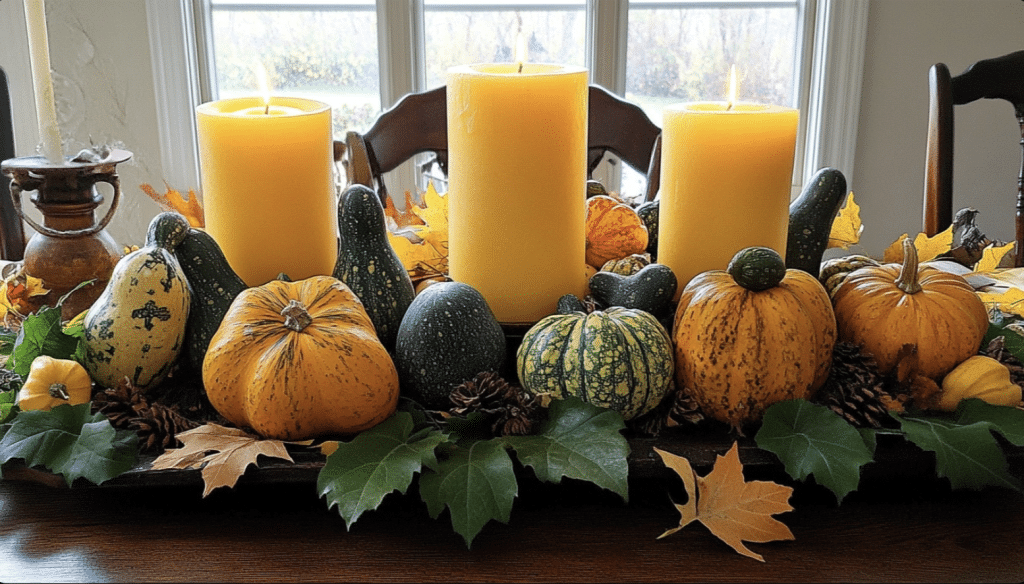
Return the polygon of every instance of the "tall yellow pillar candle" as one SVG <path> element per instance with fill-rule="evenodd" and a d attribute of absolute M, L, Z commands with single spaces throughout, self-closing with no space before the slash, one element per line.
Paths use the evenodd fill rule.
<path fill-rule="evenodd" d="M 196 107 L 204 210 L 206 229 L 220 246 L 232 268 L 250 286 L 262 285 L 283 273 L 295 281 L 316 275 L 331 275 L 337 256 L 337 209 L 333 173 L 333 147 L 331 109 L 328 104 L 304 99 L 274 97 L 266 107 L 263 99 L 254 97 L 214 101 Z"/>
<path fill-rule="evenodd" d="M 799 111 L 781 106 L 723 102 L 719 103 L 693 103 L 670 106 L 664 110 L 659 223 L 658 262 L 670 266 L 680 283 L 678 295 L 687 282 L 700 272 L 725 269 L 735 253 L 749 246 L 770 247 L 785 256 L 788 226 L 788 214 Z"/>
<path fill-rule="evenodd" d="M 582 295 L 586 290 L 584 230 L 588 109 L 588 82 L 585 68 L 545 64 L 510 64 L 482 64 L 451 68 L 447 78 L 449 181 L 449 271 L 452 279 L 469 284 L 481 292 L 500 323 L 533 323 L 555 311 L 558 298 L 566 294 Z"/>

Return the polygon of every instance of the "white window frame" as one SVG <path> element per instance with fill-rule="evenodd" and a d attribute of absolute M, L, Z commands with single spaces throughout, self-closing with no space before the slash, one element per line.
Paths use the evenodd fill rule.
<path fill-rule="evenodd" d="M 805 77 L 807 101 L 801 116 L 805 131 L 802 151 L 798 153 L 793 196 L 818 169 L 828 166 L 838 168 L 847 176 L 853 176 L 859 111 L 859 98 L 863 71 L 868 9 L 868 0 L 807 0 L 813 9 L 813 25 L 807 28 L 810 38 L 803 39 L 803 51 L 812 51 Z M 209 39 L 197 38 L 196 23 L 198 0 L 146 0 L 163 168 L 169 184 L 200 185 L 194 110 L 202 98 L 197 41 L 207 44 Z M 422 44 L 422 3 L 418 0 L 377 0 L 379 53 L 382 65 L 381 102 L 385 109 L 407 93 L 420 90 L 425 82 L 421 51 L 411 49 Z M 620 95 L 624 93 L 628 0 L 603 0 L 587 2 L 587 35 L 599 35 L 612 52 L 599 61 L 589 47 L 587 57 L 592 81 Z M 392 185 L 413 184 L 409 177 L 387 180 Z"/>

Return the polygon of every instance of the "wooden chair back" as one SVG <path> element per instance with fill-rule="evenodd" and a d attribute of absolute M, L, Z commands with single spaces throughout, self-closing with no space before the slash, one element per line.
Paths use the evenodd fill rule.
<path fill-rule="evenodd" d="M 924 230 L 930 237 L 950 227 L 953 220 L 953 160 L 954 106 L 964 105 L 983 98 L 1007 100 L 1013 105 L 1022 136 L 1021 145 L 1024 153 L 1024 50 L 976 62 L 959 75 L 951 76 L 948 67 L 941 62 L 933 66 L 929 74 L 929 124 L 927 142 L 925 187 Z M 1022 154 L 1021 170 L 1018 178 L 1015 223 L 1015 267 L 1024 266 L 1024 180 L 1024 154 Z"/>
<path fill-rule="evenodd" d="M 0 176 L 0 259 L 14 261 L 23 259 L 23 254 L 26 243 L 24 229 L 20 214 L 16 211 L 10 189 L 11 182 L 6 176 Z M 0 162 L 14 157 L 13 117 L 8 84 L 5 72 L 0 67 Z"/>
<path fill-rule="evenodd" d="M 447 174 L 447 143 L 446 88 L 444 86 L 425 92 L 406 95 L 392 108 L 382 113 L 366 133 L 348 132 L 344 141 L 335 142 L 335 159 L 343 164 L 350 184 L 360 184 L 377 189 L 382 201 L 389 197 L 381 176 L 418 153 L 432 152 L 442 171 Z M 637 105 L 621 99 L 599 86 L 591 85 L 589 89 L 588 130 L 588 177 L 594 171 L 606 152 L 611 152 L 638 171 L 646 173 L 648 182 L 645 198 L 652 201 L 659 188 L 660 164 L 660 130 Z"/>

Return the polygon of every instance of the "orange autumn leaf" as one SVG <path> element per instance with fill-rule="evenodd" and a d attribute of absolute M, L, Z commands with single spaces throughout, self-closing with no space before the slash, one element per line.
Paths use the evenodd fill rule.
<path fill-rule="evenodd" d="M 864 228 L 860 216 L 860 208 L 855 201 L 853 191 L 849 191 L 846 201 L 834 220 L 831 229 L 827 246 L 829 248 L 849 249 L 853 245 L 859 243 L 861 234 Z"/>
<path fill-rule="evenodd" d="M 8 315 L 24 316 L 30 306 L 29 298 L 37 296 L 43 296 L 50 292 L 45 288 L 41 279 L 24 273 L 23 267 L 6 277 L 0 285 L 0 321 L 6 320 Z"/>
<path fill-rule="evenodd" d="M 749 550 L 743 541 L 761 543 L 780 540 L 794 540 L 794 536 L 786 525 L 775 519 L 771 515 L 794 510 L 789 501 L 793 488 L 766 481 L 745 481 L 738 453 L 738 446 L 736 442 L 725 455 L 718 455 L 713 469 L 704 477 L 698 476 L 687 459 L 655 448 L 666 466 L 678 474 L 683 481 L 689 498 L 685 505 L 675 505 L 681 516 L 679 526 L 666 531 L 658 539 L 675 533 L 693 521 L 701 522 L 715 535 L 739 553 L 763 562 L 763 557 Z"/>
<path fill-rule="evenodd" d="M 177 438 L 185 445 L 181 448 L 167 450 L 153 462 L 152 470 L 175 469 L 201 469 L 205 487 L 202 497 L 206 496 L 215 489 L 223 486 L 232 487 L 250 465 L 257 465 L 257 458 L 261 455 L 293 461 L 286 449 L 284 442 L 277 440 L 266 440 L 238 429 L 208 423 L 202 426 L 176 434 Z"/>
<path fill-rule="evenodd" d="M 160 206 L 163 211 L 171 211 L 179 213 L 184 216 L 192 227 L 204 227 L 205 223 L 202 205 L 194 190 L 189 189 L 187 199 L 183 197 L 179 191 L 173 189 L 165 183 L 167 190 L 165 194 L 158 193 L 150 184 L 139 185 L 141 189 Z"/>
<path fill-rule="evenodd" d="M 917 251 L 919 262 L 927 262 L 952 249 L 953 237 L 953 225 L 934 236 L 929 237 L 923 233 L 918 233 L 914 240 L 914 244 Z M 883 263 L 902 263 L 903 259 L 902 244 L 903 240 L 908 238 L 908 234 L 903 234 L 892 244 L 883 251 Z"/>
<path fill-rule="evenodd" d="M 386 197 L 384 209 L 386 216 L 393 220 L 398 230 L 413 225 L 423 225 L 424 221 L 414 212 L 414 204 L 410 191 L 405 191 L 405 202 L 404 211 L 399 211 L 395 206 L 392 197 Z"/>

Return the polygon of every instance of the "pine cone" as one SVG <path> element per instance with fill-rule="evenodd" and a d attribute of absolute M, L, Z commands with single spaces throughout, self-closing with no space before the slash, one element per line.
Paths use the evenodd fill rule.
<path fill-rule="evenodd" d="M 22 377 L 18 374 L 11 370 L 3 368 L 0 368 L 0 391 L 9 391 L 15 389 L 19 389 L 23 383 Z"/>
<path fill-rule="evenodd" d="M 144 411 L 148 410 L 149 405 L 142 393 L 134 389 L 130 384 L 124 383 L 111 388 L 107 388 L 93 396 L 93 410 L 105 414 L 115 428 L 124 429 L 130 429 L 132 420 L 139 417 Z"/>
<path fill-rule="evenodd" d="M 859 347 L 850 343 L 840 342 L 835 345 L 832 365 L 829 376 L 824 385 L 814 398 L 815 402 L 826 406 L 855 426 L 877 428 L 892 426 L 894 421 L 889 415 L 886 403 L 888 395 L 884 378 L 879 374 L 877 365 L 873 358 L 860 352 Z"/>
<path fill-rule="evenodd" d="M 141 450 L 145 452 L 161 452 L 169 448 L 179 447 L 180 443 L 176 438 L 177 433 L 182 432 L 198 427 L 200 424 L 186 418 L 177 412 L 176 408 L 164 406 L 157 403 L 149 407 L 142 416 L 134 418 L 130 423 L 130 429 L 135 430 L 139 437 Z"/>
<path fill-rule="evenodd" d="M 460 416 L 475 412 L 483 413 L 491 423 L 491 431 L 500 435 L 524 435 L 532 433 L 533 426 L 539 419 L 540 405 L 536 397 L 516 385 L 510 384 L 495 372 L 484 372 L 454 388 L 448 397 L 454 407 L 450 409 L 451 414 Z"/>

